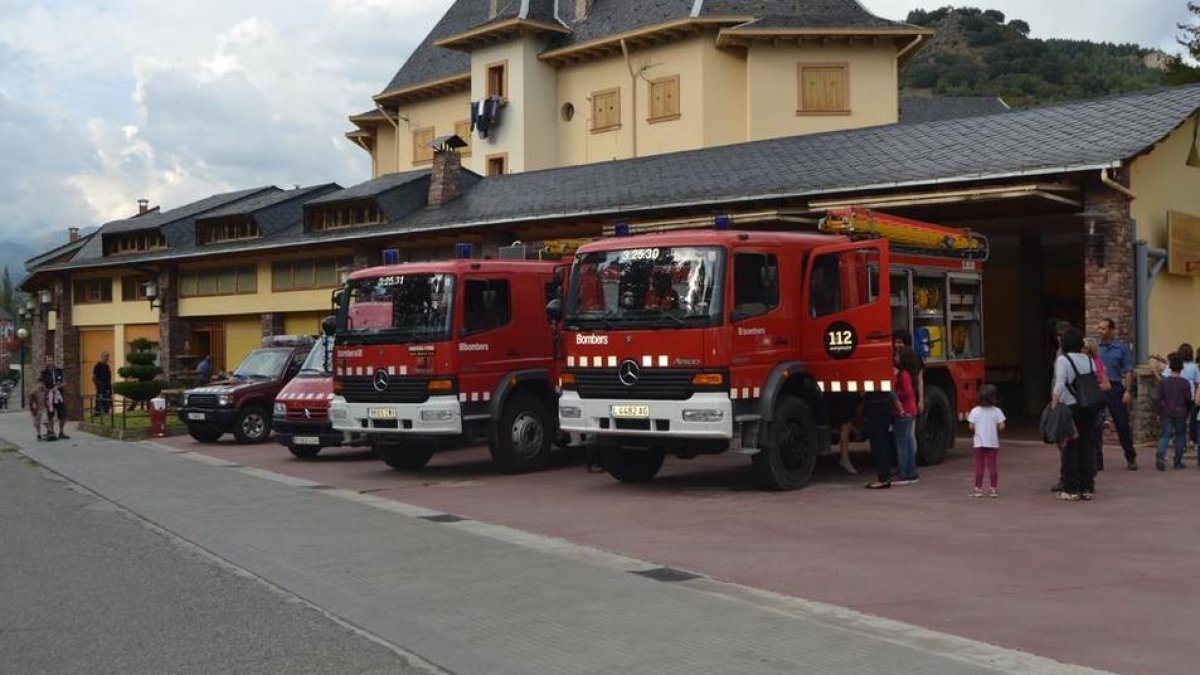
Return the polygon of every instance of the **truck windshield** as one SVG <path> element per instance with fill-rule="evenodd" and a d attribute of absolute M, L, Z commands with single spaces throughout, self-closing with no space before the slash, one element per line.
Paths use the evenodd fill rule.
<path fill-rule="evenodd" d="M 292 354 L 292 350 L 272 349 L 253 350 L 239 365 L 233 374 L 234 378 L 247 379 L 274 379 L 280 377 Z"/>
<path fill-rule="evenodd" d="M 330 374 L 329 366 L 332 359 L 328 357 L 334 349 L 334 339 L 326 335 L 319 339 L 308 354 L 300 370 L 300 375 L 326 375 Z"/>
<path fill-rule="evenodd" d="M 450 339 L 453 316 L 452 307 L 454 276 L 449 274 L 413 274 L 409 275 L 392 275 L 351 281 L 343 298 L 343 307 L 339 315 L 338 336 L 343 343 L 352 343 L 374 335 L 391 342 L 420 342 L 443 341 Z"/>
<path fill-rule="evenodd" d="M 587 329 L 636 326 L 642 328 L 715 325 L 720 322 L 724 252 L 719 247 L 654 247 L 594 252 L 578 255 L 572 269 L 565 322 L 568 327 Z"/>

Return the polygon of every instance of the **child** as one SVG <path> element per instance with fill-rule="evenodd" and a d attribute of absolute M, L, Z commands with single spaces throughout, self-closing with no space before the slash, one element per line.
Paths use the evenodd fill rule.
<path fill-rule="evenodd" d="M 915 419 L 918 413 L 918 390 L 917 385 L 920 363 L 916 353 L 911 347 L 903 347 L 897 352 L 896 363 L 898 370 L 894 390 L 896 396 L 894 400 L 896 416 L 893 422 L 893 428 L 898 460 L 899 480 L 894 483 L 900 485 L 906 485 L 918 482 L 915 457 L 915 438 L 914 429 Z"/>
<path fill-rule="evenodd" d="M 46 393 L 44 385 L 39 381 L 35 385 L 28 398 L 27 404 L 37 436 L 37 440 L 43 440 L 42 427 L 44 420 Z"/>
<path fill-rule="evenodd" d="M 1178 354 L 1173 353 L 1168 356 L 1170 375 L 1159 382 L 1158 401 L 1158 410 L 1162 425 L 1162 431 L 1157 448 L 1156 467 L 1160 472 L 1166 469 L 1166 448 L 1174 435 L 1174 469 L 1182 469 L 1189 401 L 1192 393 L 1190 383 L 1182 377 L 1183 361 Z"/>
<path fill-rule="evenodd" d="M 975 485 L 971 496 L 976 498 L 983 497 L 982 483 L 985 465 L 988 471 L 991 488 L 989 497 L 998 498 L 998 468 L 999 432 L 1004 430 L 1006 419 L 1004 413 L 998 406 L 997 388 L 993 385 L 987 384 L 980 387 L 977 404 L 968 415 L 968 421 L 974 434 L 974 451 Z"/>

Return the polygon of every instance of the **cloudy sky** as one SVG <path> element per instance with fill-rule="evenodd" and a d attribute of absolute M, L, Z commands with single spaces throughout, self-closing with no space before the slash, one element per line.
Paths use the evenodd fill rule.
<path fill-rule="evenodd" d="M 371 108 L 370 96 L 379 91 L 452 0 L 105 0 L 0 0 L 0 240 L 34 241 L 73 225 L 86 226 L 129 215 L 141 196 L 168 209 L 216 192 L 266 184 L 285 186 L 333 181 L 349 186 L 369 177 L 368 156 L 343 138 L 347 115 Z M 1175 23 L 1188 19 L 1184 0 L 1089 0 L 1087 13 L 1069 7 L 1081 4 L 1046 0 L 988 0 L 970 4 L 997 9 L 1031 24 L 1034 37 L 1061 37 L 1138 43 L 1175 52 Z M 931 9 L 948 3 L 913 0 L 861 0 L 874 13 L 900 20 L 913 7 Z"/>

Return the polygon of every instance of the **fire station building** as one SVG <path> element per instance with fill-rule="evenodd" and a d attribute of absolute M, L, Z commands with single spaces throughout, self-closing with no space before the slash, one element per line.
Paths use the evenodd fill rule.
<path fill-rule="evenodd" d="M 286 190 L 268 186 L 230 192 L 167 210 L 146 210 L 31 259 L 21 287 L 34 296 L 31 346 L 36 360 L 53 353 L 68 372 L 69 402 L 78 414 L 92 363 L 106 350 L 119 365 L 131 339 L 143 335 L 158 345 L 160 364 L 172 374 L 186 373 L 203 354 L 228 369 L 266 333 L 315 333 L 343 270 L 379 263 L 384 249 L 397 249 L 403 261 L 446 257 L 463 241 L 485 256 L 510 243 L 605 236 L 620 222 L 635 232 L 707 225 L 725 215 L 738 227 L 811 229 L 827 210 L 856 205 L 981 232 L 992 242 L 985 277 L 983 331 L 989 380 L 1002 386 L 1009 407 L 1034 413 L 1048 397 L 1053 325 L 1061 319 L 1090 328 L 1111 316 L 1144 364 L 1148 354 L 1171 352 L 1180 342 L 1200 340 L 1200 318 L 1185 310 L 1200 300 L 1195 274 L 1200 271 L 1200 87 L 1183 87 L 1015 112 L 987 100 L 953 118 L 915 122 L 898 95 L 898 70 L 929 35 L 922 29 L 873 17 L 851 0 L 800 10 L 791 2 L 763 2 L 747 17 L 741 2 L 660 3 L 662 12 L 623 12 L 619 1 L 498 3 L 458 0 L 409 59 L 347 136 L 370 154 L 373 179 L 345 189 L 333 184 Z"/>

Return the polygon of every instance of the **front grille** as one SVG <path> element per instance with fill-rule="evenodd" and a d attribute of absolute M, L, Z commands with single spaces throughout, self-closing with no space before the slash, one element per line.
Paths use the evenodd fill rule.
<path fill-rule="evenodd" d="M 640 371 L 638 381 L 632 386 L 627 386 L 620 381 L 617 369 L 593 369 L 572 371 L 576 379 L 576 388 L 580 397 L 586 399 L 649 400 L 686 400 L 692 396 L 692 377 L 699 371 L 687 370 L 659 370 L 646 368 Z"/>
<path fill-rule="evenodd" d="M 392 377 L 384 391 L 377 391 L 374 386 L 372 377 L 345 377 L 339 378 L 342 388 L 342 395 L 348 403 L 422 403 L 428 399 L 428 378 Z"/>
<path fill-rule="evenodd" d="M 208 394 L 192 394 L 187 397 L 187 406 L 204 407 L 217 407 L 217 396 Z"/>
<path fill-rule="evenodd" d="M 287 410 L 286 419 L 290 421 L 297 421 L 301 422 L 308 421 L 323 421 L 328 419 L 328 408 L 321 408 L 311 407 L 307 408 L 302 407 L 298 408 L 290 408 Z M 306 409 L 309 415 L 304 414 Z"/>

